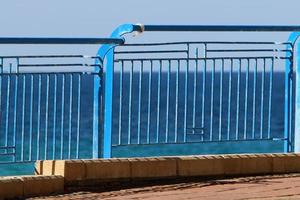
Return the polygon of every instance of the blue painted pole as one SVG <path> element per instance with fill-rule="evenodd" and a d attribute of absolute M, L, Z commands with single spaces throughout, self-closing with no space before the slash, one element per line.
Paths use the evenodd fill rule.
<path fill-rule="evenodd" d="M 113 102 L 112 104 L 113 98 L 113 88 L 114 68 L 113 70 L 114 64 L 114 55 L 113 50 L 110 50 L 107 55 L 106 60 L 107 58 L 107 62 L 105 74 L 105 91 L 104 95 L 105 100 L 104 109 L 104 125 L 103 146 L 103 158 L 109 158 L 111 157 L 111 153 L 112 125 L 112 116 L 113 108 L 112 110 Z"/>
<path fill-rule="evenodd" d="M 290 38 L 290 40 L 292 36 L 294 40 L 295 41 L 293 47 L 293 61 L 292 61 L 294 69 L 296 73 L 296 77 L 295 88 L 296 86 L 295 95 L 295 125 L 294 144 L 294 152 L 300 152 L 300 43 L 299 45 L 300 39 L 300 33 L 298 32 L 291 35 Z M 286 146 L 285 150 L 288 150 Z"/>
<path fill-rule="evenodd" d="M 99 76 L 95 76 L 94 81 L 94 104 L 93 135 L 93 158 L 98 158 L 102 155 L 103 158 L 111 158 L 112 154 L 111 150 L 112 144 L 112 117 L 113 95 L 113 91 L 114 69 L 114 47 L 120 44 L 118 43 L 114 44 L 110 44 L 102 45 L 100 49 L 98 50 L 97 57 L 101 58 L 102 61 L 106 61 L 106 64 L 104 70 L 105 77 L 102 77 L 105 79 L 104 98 L 105 96 L 104 108 L 104 112 L 102 113 L 99 112 L 99 94 L 103 88 L 102 89 L 100 83 L 101 77 Z M 136 25 L 129 24 L 125 24 L 120 26 L 111 34 L 111 38 L 122 39 L 124 40 L 123 35 L 136 31 L 141 31 L 141 27 Z M 103 135 L 100 134 L 99 127 L 103 125 L 99 123 L 99 113 L 104 115 Z"/>
<path fill-rule="evenodd" d="M 284 152 L 290 152 L 291 150 L 292 138 L 290 137 L 291 133 L 291 109 L 292 107 L 290 99 L 291 99 L 291 87 L 292 85 L 291 74 L 293 71 L 293 67 L 296 73 L 296 81 L 295 85 L 296 89 L 295 104 L 295 126 L 294 147 L 294 151 L 299 153 L 300 149 L 300 134 L 299 136 L 300 126 L 299 116 L 300 108 L 300 96 L 299 92 L 300 87 L 299 76 L 300 68 L 298 59 L 300 58 L 298 55 L 300 55 L 299 52 L 299 40 L 300 32 L 294 32 L 289 35 L 288 42 L 289 42 L 293 44 L 293 54 L 292 58 L 294 59 L 289 62 L 286 62 L 285 77 L 285 107 L 284 130 Z M 289 52 L 286 53 L 289 54 Z"/>
<path fill-rule="evenodd" d="M 94 95 L 93 108 L 93 153 L 92 157 L 95 159 L 100 157 L 99 152 L 99 112 L 99 101 L 100 83 L 100 70 L 98 66 L 97 68 L 97 65 L 99 61 L 97 59 L 96 62 L 95 73 L 97 73 L 94 77 L 94 87 L 93 91 Z"/>

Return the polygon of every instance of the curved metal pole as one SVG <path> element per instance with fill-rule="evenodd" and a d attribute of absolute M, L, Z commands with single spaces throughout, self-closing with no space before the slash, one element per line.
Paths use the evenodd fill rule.
<path fill-rule="evenodd" d="M 100 67 L 96 67 L 95 72 L 99 74 L 99 76 L 96 75 L 94 78 L 94 91 L 93 122 L 93 158 L 98 158 L 102 156 L 104 158 L 111 158 L 112 154 L 111 152 L 112 140 L 112 119 L 113 95 L 114 63 L 114 48 L 119 44 L 105 44 L 98 49 L 97 57 L 101 59 L 96 61 L 96 64 L 104 67 L 105 81 L 105 87 L 104 89 L 105 93 L 104 110 L 105 111 L 101 112 L 102 106 L 102 101 L 100 93 L 103 93 L 103 88 L 101 88 L 103 82 L 101 74 L 102 72 Z M 128 24 L 123 24 L 113 31 L 110 38 L 123 39 L 124 43 L 126 41 L 122 36 L 126 34 L 131 33 L 135 31 L 142 32 L 142 26 L 138 25 Z M 102 124 L 98 122 L 103 118 L 103 133 L 99 134 L 102 129 L 100 128 Z M 106 61 L 105 67 L 102 62 Z"/>
<path fill-rule="evenodd" d="M 293 68 L 291 71 L 290 77 L 295 81 L 295 112 L 294 141 L 294 152 L 300 153 L 300 32 L 295 32 L 290 35 L 290 38 L 293 42 L 293 55 L 292 66 Z M 296 79 L 292 78 L 293 72 L 294 69 L 295 73 L 295 78 Z M 294 94 L 290 94 L 290 98 L 292 99 Z M 292 105 L 290 105 L 290 111 L 291 113 L 292 111 Z M 290 100 L 290 104 L 292 103 L 292 100 Z M 291 116 L 290 118 L 290 122 L 292 120 Z M 292 84 L 290 87 L 292 88 Z"/>

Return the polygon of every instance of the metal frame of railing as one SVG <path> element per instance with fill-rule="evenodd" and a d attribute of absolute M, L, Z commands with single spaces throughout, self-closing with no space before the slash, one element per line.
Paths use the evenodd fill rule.
<path fill-rule="evenodd" d="M 299 140 L 296 133 L 292 141 L 292 132 L 293 126 L 292 122 L 293 114 L 292 112 L 293 108 L 293 98 L 294 93 L 293 84 L 293 70 L 297 68 L 297 61 L 295 61 L 295 55 L 297 58 L 297 52 L 295 52 L 298 47 L 296 40 L 300 34 L 300 26 L 238 26 L 234 25 L 226 26 L 209 26 L 197 26 L 175 25 L 140 25 L 126 24 L 119 27 L 112 33 L 111 37 L 122 38 L 123 35 L 135 32 L 206 32 L 204 31 L 211 32 L 292 32 L 287 42 L 280 43 L 275 41 L 274 44 L 285 44 L 291 47 L 290 49 L 283 49 L 282 52 L 286 53 L 286 56 L 282 56 L 281 58 L 287 59 L 285 66 L 285 89 L 284 134 L 283 141 L 284 139 L 284 151 L 286 152 L 291 151 L 292 143 L 294 143 L 294 150 L 297 152 Z M 103 152 L 98 151 L 98 154 L 95 150 L 95 158 L 102 154 L 104 158 L 108 158 L 112 156 L 112 149 L 113 143 L 112 139 L 113 133 L 112 126 L 113 128 L 113 119 L 112 115 L 113 111 L 113 92 L 115 57 L 123 53 L 127 55 L 131 53 L 143 53 L 142 51 L 125 52 L 115 51 L 114 45 L 105 45 L 100 50 L 98 55 L 104 59 L 106 59 L 105 90 L 105 101 L 104 108 L 105 112 L 103 129 L 104 133 L 103 140 Z M 300 96 L 296 91 L 296 102 L 299 102 Z M 144 46 L 148 44 L 132 44 L 132 46 Z M 296 122 L 295 133 L 300 129 Z M 158 43 L 153 45 L 166 45 L 169 43 Z M 296 106 L 296 112 L 295 121 L 298 119 L 297 114 L 298 110 Z M 159 53 L 170 53 L 175 51 L 167 51 L 169 50 Z M 127 59 L 116 59 L 123 62 Z M 135 60 L 129 58 L 128 61 L 132 62 Z M 297 78 L 295 83 L 297 88 L 298 83 Z M 137 57 L 136 61 L 141 61 L 141 59 Z M 271 56 L 270 59 L 273 59 L 277 56 Z M 155 52 L 149 51 L 144 53 L 153 53 Z M 275 48 L 270 50 L 276 52 Z M 250 52 L 256 51 L 253 48 Z M 269 50 L 261 50 L 261 52 L 267 51 Z M 165 60 L 171 60 L 169 57 Z M 145 58 L 145 60 L 149 60 L 149 58 Z M 130 44 L 125 44 L 125 45 L 130 46 Z M 292 55 L 289 54 L 293 51 Z M 96 146 L 100 145 L 95 143 Z M 270 127 L 270 122 L 268 122 L 268 123 Z"/>
<path fill-rule="evenodd" d="M 119 116 L 118 129 L 118 142 L 114 145 L 122 145 L 122 125 L 126 120 L 122 118 L 122 113 L 125 96 L 122 88 L 129 88 L 129 98 L 133 99 L 132 90 L 133 87 L 132 82 L 134 68 L 139 75 L 139 90 L 136 105 L 138 105 L 137 130 L 137 140 L 136 144 L 141 144 L 142 127 L 141 116 L 148 115 L 147 134 L 147 142 L 142 144 L 150 144 L 151 109 L 157 109 L 157 115 L 155 121 L 157 122 L 156 133 L 156 143 L 159 143 L 160 121 L 160 101 L 161 87 L 158 87 L 157 104 L 157 108 L 151 108 L 152 90 L 152 82 L 150 78 L 147 88 L 142 87 L 143 77 L 147 78 L 153 75 L 153 65 L 158 65 L 160 70 L 158 74 L 159 79 L 157 84 L 162 85 L 161 81 L 164 75 L 161 70 L 165 71 L 165 80 L 167 94 L 166 99 L 165 139 L 165 143 L 169 143 L 169 115 L 170 105 L 175 103 L 170 101 L 171 91 L 170 87 L 175 84 L 176 86 L 176 95 L 175 99 L 179 99 L 179 94 L 184 96 L 184 120 L 183 130 L 178 131 L 178 105 L 175 109 L 175 133 L 184 131 L 183 142 L 187 143 L 188 130 L 195 132 L 200 130 L 203 135 L 204 130 L 209 130 L 210 137 L 209 141 L 221 141 L 223 132 L 227 132 L 227 140 L 231 139 L 230 133 L 232 128 L 231 125 L 232 117 L 236 118 L 235 136 L 235 140 L 242 139 L 251 139 L 247 136 L 248 128 L 248 123 L 252 125 L 252 140 L 257 139 L 263 139 L 264 119 L 265 112 L 264 103 L 268 108 L 266 127 L 268 136 L 267 139 L 276 139 L 271 137 L 272 93 L 273 89 L 272 87 L 274 68 L 277 70 L 277 60 L 290 61 L 292 52 L 290 43 L 242 42 L 191 42 L 185 43 L 182 42 L 178 43 L 158 44 L 139 44 L 123 45 L 122 48 L 129 46 L 145 48 L 154 46 L 154 50 L 126 50 L 115 50 L 115 71 L 119 71 L 120 83 L 115 80 L 114 84 L 120 84 L 118 98 L 120 98 L 118 111 L 114 111 Z M 247 103 L 244 106 L 245 111 L 242 116 L 244 125 L 243 137 L 239 139 L 239 106 L 240 100 L 237 100 L 236 108 L 237 112 L 236 116 L 231 115 L 231 110 L 232 100 L 234 96 L 240 97 L 241 96 L 233 93 L 232 85 L 236 74 L 239 81 L 241 78 L 241 69 L 246 70 L 245 102 L 248 102 L 248 96 L 253 98 L 251 108 L 253 118 L 252 124 L 248 122 L 248 115 L 247 110 L 251 107 Z M 212 90 L 206 97 L 207 84 L 206 77 L 209 76 L 207 70 L 218 70 L 220 78 L 219 82 L 213 81 L 216 76 L 216 72 L 209 74 L 212 76 L 211 85 L 212 89 L 219 85 L 220 89 L 218 98 L 219 124 L 215 125 L 213 113 L 216 96 Z M 225 66 L 230 66 L 228 77 L 229 88 L 228 112 L 228 116 L 224 116 L 223 105 L 223 88 L 226 71 Z M 128 135 L 126 145 L 132 145 L 131 136 L 132 128 L 131 124 L 133 101 L 129 100 L 129 105 L 124 105 L 129 107 L 128 119 Z M 201 92 L 201 126 L 196 127 L 196 110 L 200 110 L 195 102 L 199 92 Z M 179 86 L 179 67 L 184 68 L 187 67 L 184 80 L 185 90 L 178 94 Z M 192 95 L 193 100 L 192 107 L 193 113 L 189 112 L 192 117 L 193 124 L 192 127 L 188 127 L 188 108 L 188 96 Z M 246 48 L 240 49 L 241 45 L 276 45 L 274 49 L 263 48 Z M 124 69 L 130 69 L 130 84 L 123 83 L 124 75 Z M 182 45 L 184 49 L 168 50 L 159 50 L 160 47 L 172 46 L 173 45 Z M 269 89 L 268 96 L 261 95 L 265 93 L 266 76 L 269 76 Z M 254 79 L 253 91 L 249 94 L 249 87 L 253 86 L 249 82 L 251 72 Z M 213 131 L 218 125 L 218 139 L 213 139 Z M 248 55 L 232 56 L 233 53 L 240 53 L 255 54 L 250 57 Z M 205 128 L 204 121 L 207 121 L 205 115 L 209 115 L 209 128 Z M 256 86 L 259 78 L 262 83 L 260 93 Z M 141 95 L 146 91 L 148 91 L 148 98 L 143 100 Z M 141 104 L 148 104 L 148 109 L 142 112 Z M 260 113 L 261 123 L 256 124 L 257 113 Z M 227 121 L 227 131 L 224 127 L 222 119 L 226 117 Z M 260 137 L 255 136 L 257 127 L 260 127 Z M 171 83 L 172 76 L 176 71 L 176 81 Z M 266 65 L 271 65 L 269 74 L 266 74 Z M 204 51 L 200 57 L 199 45 L 203 47 Z M 210 105 L 210 111 L 206 114 L 205 107 Z M 151 71 L 145 69 L 148 61 Z M 201 72 L 202 80 L 198 80 L 200 75 L 199 70 L 202 66 Z M 256 96 L 260 95 L 261 101 L 257 102 Z M 174 143 L 178 143 L 178 135 L 176 135 Z M 189 79 L 192 79 L 194 85 L 189 84 Z M 263 73 L 258 74 L 257 71 L 263 69 Z M 260 106 L 260 110 L 256 111 L 256 106 Z M 219 54 L 230 53 L 231 55 L 221 55 Z M 222 49 L 216 47 L 216 45 L 222 46 Z M 188 92 L 190 87 L 192 87 L 192 91 Z M 241 93 L 239 88 L 236 92 Z M 244 60 L 248 63 L 246 67 Z M 202 89 L 197 86 L 202 85 Z M 225 47 L 229 45 L 230 49 Z M 266 55 L 257 55 L 262 53 Z M 161 54 L 167 54 L 165 57 Z M 265 96 L 267 101 L 263 100 Z M 193 45 L 194 51 L 191 50 Z M 169 54 L 173 54 L 171 58 Z M 213 62 L 213 66 L 209 63 Z"/>
<path fill-rule="evenodd" d="M 0 56 L 0 107 L 1 111 L 0 118 L 1 122 L 0 125 L 1 129 L 0 164 L 13 163 L 21 163 L 32 162 L 36 160 L 55 159 L 63 159 L 80 158 L 81 146 L 80 136 L 81 136 L 80 130 L 83 115 L 81 114 L 84 88 L 82 80 L 88 76 L 94 80 L 96 84 L 94 88 L 95 95 L 93 108 L 97 113 L 91 120 L 98 121 L 100 113 L 98 113 L 99 97 L 101 92 L 102 61 L 101 58 L 94 55 L 90 56 L 69 54 L 52 54 L 35 55 L 18 55 Z M 83 45 L 91 45 L 110 44 L 119 45 L 124 43 L 124 40 L 119 38 L 10 38 L 0 38 L 0 45 L 54 45 Z"/>
<path fill-rule="evenodd" d="M 248 139 L 263 140 L 284 140 L 284 152 L 293 151 L 300 152 L 300 138 L 299 134 L 300 128 L 300 95 L 299 91 L 300 85 L 299 48 L 300 26 L 214 26 L 158 25 L 142 25 L 124 24 L 119 27 L 111 34 L 110 38 L 0 38 L 0 44 L 32 44 L 36 45 L 43 44 L 47 45 L 58 44 L 103 44 L 95 56 L 71 55 L 57 55 L 1 56 L 0 60 L 7 59 L 16 59 L 16 66 L 12 66 L 5 69 L 2 66 L 1 76 L 7 76 L 4 80 L 13 82 L 12 87 L 18 78 L 7 78 L 10 76 L 24 76 L 19 73 L 30 75 L 30 79 L 21 78 L 23 90 L 25 91 L 24 85 L 29 81 L 30 82 L 37 80 L 37 86 L 40 87 L 42 82 L 39 73 L 36 73 L 37 79 L 33 78 L 32 72 L 23 70 L 26 68 L 31 67 L 41 68 L 40 67 L 71 67 L 74 73 L 74 67 L 88 67 L 92 69 L 75 72 L 80 74 L 85 73 L 96 74 L 93 78 L 93 108 L 92 157 L 97 158 L 101 157 L 108 158 L 113 157 L 112 148 L 115 146 L 122 146 L 122 142 L 114 143 L 113 139 L 114 85 L 116 79 L 116 75 L 114 70 L 117 62 L 150 62 L 154 61 L 163 62 L 171 62 L 181 60 L 185 62 L 203 62 L 212 61 L 214 66 L 217 61 L 224 62 L 228 60 L 235 60 L 248 62 L 253 60 L 257 63 L 259 58 L 266 62 L 266 59 L 270 59 L 271 63 L 275 60 L 284 60 L 285 64 L 285 85 L 284 134 L 282 138 L 275 138 L 271 137 L 263 138 L 243 138 L 242 140 Z M 204 41 L 172 43 L 132 44 L 126 44 L 124 35 L 136 32 L 206 32 L 292 32 L 288 40 L 282 43 L 278 42 L 263 43 L 257 42 L 232 42 L 237 45 L 258 44 L 281 46 L 282 48 L 273 47 L 264 49 L 260 48 L 250 48 L 245 50 L 231 49 L 205 49 L 205 57 L 191 56 L 189 50 L 191 45 L 203 45 L 207 47 L 209 44 L 216 43 L 224 45 L 231 43 L 229 42 L 208 42 Z M 29 158 L 24 160 L 24 154 L 21 159 L 13 159 L 12 162 L 30 162 L 37 159 L 72 158 L 70 151 L 73 145 L 76 146 L 75 158 L 79 158 L 78 153 L 79 150 L 78 143 L 72 144 L 69 133 L 66 143 L 62 143 L 64 137 L 60 142 L 60 156 L 56 157 L 56 151 L 51 151 L 52 157 L 47 154 L 47 150 L 43 151 L 44 156 L 30 157 L 32 152 L 28 154 Z M 52 59 L 83 58 L 92 59 L 94 63 L 76 62 L 39 63 L 21 63 L 21 59 L 44 59 L 42 58 Z M 210 57 L 206 54 L 221 53 L 229 53 L 233 51 L 243 53 L 248 52 L 273 53 L 268 56 L 238 57 Z M 175 49 L 162 50 L 158 49 L 146 50 L 120 50 L 116 47 L 121 46 L 125 48 L 130 46 L 135 48 L 149 46 L 157 47 L 162 46 L 173 45 L 176 44 L 183 44 L 187 49 Z M 199 127 L 195 125 L 195 119 L 192 120 L 194 126 L 190 127 L 186 125 L 188 120 L 185 116 L 183 119 L 185 125 L 183 131 L 186 135 L 189 131 L 196 132 L 203 132 L 203 126 Z M 14 146 L 7 145 L 0 147 L 0 156 L 12 155 L 16 154 Z M 185 54 L 185 57 L 148 57 L 142 58 L 141 56 L 147 54 L 169 54 L 171 53 Z M 137 107 L 139 110 L 137 118 L 138 125 L 137 129 L 141 134 L 141 101 L 139 101 Z M 176 144 L 183 143 L 188 144 L 187 140 L 172 142 L 167 136 L 161 144 Z M 142 138 L 137 134 L 139 142 L 133 143 L 131 141 L 123 146 L 131 145 L 138 145 L 142 146 L 149 143 L 141 143 Z M 49 77 L 53 72 L 47 71 L 44 80 L 46 84 L 46 90 L 51 81 Z M 73 75 L 70 75 L 68 88 L 72 91 Z M 24 109 L 22 108 L 21 116 L 22 124 L 25 124 Z M 219 121 L 218 133 L 223 132 L 222 121 Z M 222 134 L 219 134 L 217 140 L 208 140 L 211 141 L 223 142 Z M 270 127 L 270 119 L 273 113 L 269 112 L 267 126 Z M 21 100 L 25 106 L 25 92 L 23 92 Z M 214 102 L 215 100 L 211 91 L 209 101 Z M 63 147 L 66 146 L 68 156 L 64 156 Z M 140 57 L 125 57 L 137 53 Z M 15 95 L 14 98 L 9 99 L 14 101 L 13 105 L 18 105 L 15 101 L 17 99 Z M 48 145 L 46 140 L 42 145 L 47 149 Z M 77 106 L 80 105 L 80 98 L 76 97 L 77 101 Z M 117 139 L 122 140 L 121 130 Z M 247 122 L 244 111 L 243 123 Z M 159 117 L 156 120 L 156 125 L 160 126 L 159 122 Z M 31 100 L 33 91 L 31 89 L 29 94 Z M 165 77 L 170 80 L 172 75 L 170 74 Z M 168 86 L 166 94 L 170 94 L 170 89 Z M 230 112 L 228 112 L 226 118 L 231 118 Z M 52 145 L 58 145 L 54 138 Z M 76 89 L 80 88 L 78 79 Z M 222 106 L 222 99 L 220 96 L 219 103 Z M 255 106 L 253 103 L 251 109 L 255 111 Z M 30 120 L 32 111 L 29 110 L 29 118 Z M 77 124 L 81 125 L 78 120 L 78 116 L 76 116 Z M 79 139 L 78 134 L 81 134 L 77 130 L 77 142 Z M 185 102 L 189 96 L 185 93 Z M 13 119 L 18 113 L 12 113 Z M 272 83 L 272 77 L 270 72 L 270 83 Z M 210 111 L 210 122 L 213 115 Z M 214 80 L 213 73 L 211 73 L 211 79 Z M 222 116 L 222 108 L 220 112 L 218 116 Z M 54 85 L 58 84 L 53 78 Z M 139 92 L 139 99 L 143 98 Z M 270 99 L 273 94 L 268 93 Z M 117 120 L 123 122 L 122 117 Z M 212 121 L 209 129 L 212 130 Z M 122 107 L 118 106 L 121 113 Z M 50 119 L 45 118 L 45 123 Z M 239 137 L 234 139 L 239 142 Z M 206 115 L 203 111 L 200 115 Z M 251 125 L 253 134 L 253 122 Z M 170 134 L 169 130 L 164 134 Z M 295 108 L 295 115 L 292 113 Z M 138 80 L 142 80 L 141 75 Z M 272 93 L 272 88 L 268 91 Z M 195 95 L 191 98 L 195 100 Z M 246 111 L 248 107 L 244 105 Z M 72 98 L 68 99 L 71 103 Z M 270 101 L 267 106 L 270 107 Z M 7 86 L 6 92 L 9 91 Z M 268 68 L 272 71 L 272 67 Z M 122 85 L 122 81 L 118 83 Z M 122 105 L 122 101 L 118 102 Z M 252 110 L 252 114 L 256 112 Z M 227 128 L 225 132 L 229 132 Z M 104 85 L 105 88 L 100 88 Z M 70 108 L 70 115 L 72 108 Z M 10 113 L 5 112 L 6 115 Z M 6 94 L 7 97 L 11 96 Z"/>

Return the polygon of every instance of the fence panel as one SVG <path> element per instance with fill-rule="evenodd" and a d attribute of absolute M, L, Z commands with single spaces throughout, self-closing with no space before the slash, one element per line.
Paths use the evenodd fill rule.
<path fill-rule="evenodd" d="M 93 130 L 94 121 L 98 121 L 100 112 L 98 103 L 101 90 L 100 79 L 102 75 L 102 60 L 96 56 L 96 51 L 94 51 L 94 56 L 88 56 L 85 54 L 68 54 L 62 53 L 67 49 L 66 44 L 74 52 L 74 47 L 69 45 L 81 45 L 82 49 L 77 50 L 81 53 L 88 48 L 82 45 L 97 45 L 96 50 L 99 44 L 122 43 L 123 41 L 119 39 L 75 38 L 1 38 L 0 42 L 4 47 L 0 49 L 1 53 L 0 58 L 0 164 L 13 163 L 19 163 L 32 162 L 36 160 L 93 158 L 93 135 L 99 135 L 99 129 Z M 23 47 L 17 46 L 21 44 L 27 47 L 25 54 L 17 55 L 18 50 Z M 16 48 L 8 55 L 9 48 Z M 98 113 L 95 118 L 94 112 Z M 36 51 L 42 51 L 37 54 Z M 62 47 L 58 45 L 66 45 Z M 16 45 L 12 47 L 9 45 Z"/>

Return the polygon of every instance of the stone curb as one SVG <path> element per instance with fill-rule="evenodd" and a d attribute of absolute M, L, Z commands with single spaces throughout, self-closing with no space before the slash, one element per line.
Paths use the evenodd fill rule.
<path fill-rule="evenodd" d="M 71 185 L 80 182 L 91 182 L 96 181 L 100 182 L 128 180 L 133 180 L 137 179 L 142 180 L 166 178 L 198 177 L 225 176 L 235 176 L 256 175 L 271 174 L 294 173 L 300 173 L 300 154 L 294 154 L 242 154 L 220 155 L 194 156 L 164 157 L 134 158 L 110 159 L 86 160 L 63 160 L 41 161 L 36 162 L 36 174 L 41 175 L 59 175 L 64 177 L 67 185 Z"/>
<path fill-rule="evenodd" d="M 64 177 L 60 176 L 53 175 L 49 176 L 37 175 L 39 176 L 27 176 L 5 177 L 0 177 L 0 200 L 4 199 L 21 198 L 40 196 L 47 195 L 62 193 L 64 190 Z"/>
<path fill-rule="evenodd" d="M 290 154 L 242 154 L 218 155 L 163 157 L 135 158 L 109 159 L 85 160 L 55 160 L 37 161 L 35 165 L 36 176 L 0 177 L 0 200 L 10 198 L 22 198 L 55 194 L 64 192 L 64 186 L 89 185 L 111 182 L 126 182 L 134 180 L 139 180 L 144 181 L 156 179 L 180 178 L 191 177 L 218 177 L 257 175 L 295 173 L 300 173 L 300 154 L 288 153 Z"/>

